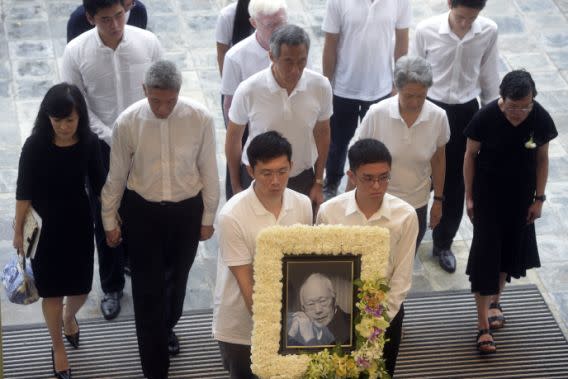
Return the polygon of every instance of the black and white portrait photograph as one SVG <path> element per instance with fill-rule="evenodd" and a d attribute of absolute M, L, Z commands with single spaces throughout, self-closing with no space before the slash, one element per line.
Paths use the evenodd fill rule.
<path fill-rule="evenodd" d="M 353 282 L 359 274 L 356 257 L 317 256 L 317 257 L 292 257 L 284 260 L 284 271 L 283 322 L 284 327 L 282 341 L 283 350 L 292 349 L 313 349 L 331 347 L 338 345 L 348 348 L 355 344 L 353 331 L 354 309 L 354 289 Z"/>

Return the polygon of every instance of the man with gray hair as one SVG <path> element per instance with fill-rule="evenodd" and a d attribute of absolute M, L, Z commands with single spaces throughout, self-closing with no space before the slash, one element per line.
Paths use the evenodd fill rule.
<path fill-rule="evenodd" d="M 321 273 L 312 273 L 301 285 L 299 295 L 301 310 L 292 314 L 287 321 L 288 346 L 315 346 L 351 344 L 351 315 L 343 311 L 336 303 L 336 292 L 329 277 Z"/>
<path fill-rule="evenodd" d="M 240 142 L 247 122 L 249 126 L 249 136 L 244 148 L 246 149 L 253 137 L 269 130 L 276 130 L 291 142 L 293 152 L 291 173 L 288 187 L 309 196 L 316 208 L 323 200 L 322 188 L 324 167 L 328 152 L 330 136 L 329 122 L 332 112 L 332 93 L 329 81 L 320 74 L 306 68 L 310 42 L 307 33 L 299 26 L 288 24 L 279 28 L 271 35 L 269 55 L 272 65 L 239 84 L 230 110 L 225 148 L 233 192 L 237 193 L 248 187 L 252 180 L 243 167 L 249 164 Z"/>
<path fill-rule="evenodd" d="M 144 83 L 146 98 L 133 104 L 118 117 L 113 130 L 109 175 L 102 192 L 102 216 L 108 244 L 113 247 L 120 243 L 122 233 L 127 237 L 133 252 L 131 258 L 132 289 L 138 342 L 143 370 L 145 377 L 159 379 L 168 378 L 169 356 L 179 354 L 179 343 L 173 329 L 182 313 L 188 274 L 196 254 L 199 241 L 209 239 L 213 233 L 213 223 L 219 199 L 219 184 L 217 171 L 213 117 L 200 103 L 179 96 L 182 81 L 180 72 L 173 62 L 157 60 L 146 73 Z M 124 192 L 124 202 L 119 216 L 118 211 Z"/>
<path fill-rule="evenodd" d="M 251 25 L 257 30 L 252 34 L 229 49 L 224 59 L 221 83 L 221 92 L 223 99 L 223 112 L 225 123 L 228 123 L 228 114 L 232 103 L 232 99 L 239 84 L 254 74 L 270 66 L 270 60 L 268 52 L 270 39 L 274 30 L 287 22 L 287 5 L 285 0 L 251 0 L 248 7 Z M 227 168 L 226 183 L 226 199 L 232 198 L 233 192 L 228 168 Z M 249 131 L 245 128 L 242 140 L 242 145 L 246 141 Z"/>

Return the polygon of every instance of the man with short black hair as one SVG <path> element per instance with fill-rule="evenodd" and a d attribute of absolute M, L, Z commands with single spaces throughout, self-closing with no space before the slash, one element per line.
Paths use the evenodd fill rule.
<path fill-rule="evenodd" d="M 438 257 L 440 266 L 446 271 L 452 273 L 456 270 L 456 260 L 451 247 L 463 216 L 464 194 L 463 163 L 466 146 L 466 138 L 463 131 L 479 108 L 478 97 L 484 105 L 497 98 L 499 81 L 498 69 L 497 26 L 492 20 L 478 15 L 485 6 L 487 0 L 448 0 L 449 12 L 425 20 L 418 24 L 415 35 L 415 53 L 431 63 L 433 75 L 433 84 L 428 93 L 428 98 L 447 112 L 451 135 L 446 147 L 446 168 L 441 220 L 433 231 L 433 255 Z"/>
<path fill-rule="evenodd" d="M 236 91 L 230 111 L 225 147 L 228 165 L 234 192 L 238 193 L 251 182 L 250 176 L 240 168 L 249 164 L 247 157 L 242 152 L 241 140 L 246 123 L 249 125 L 249 137 L 245 145 L 245 149 L 254 137 L 267 130 L 277 130 L 292 144 L 294 165 L 291 170 L 288 184 L 290 188 L 309 196 L 316 207 L 323 201 L 322 187 L 323 183 L 323 172 L 329 145 L 329 119 L 332 113 L 332 98 L 331 87 L 328 80 L 320 74 L 306 68 L 310 42 L 309 37 L 303 29 L 296 25 L 288 24 L 281 27 L 274 32 L 270 41 L 270 57 L 272 65 L 249 78 L 240 84 Z"/>
<path fill-rule="evenodd" d="M 254 377 L 251 371 L 251 356 L 253 268 L 257 236 L 265 228 L 276 225 L 312 224 L 312 213 L 311 202 L 306 196 L 286 188 L 292 165 L 292 148 L 289 142 L 276 131 L 270 131 L 258 135 L 251 140 L 247 148 L 248 164 L 246 168 L 253 181 L 250 186 L 232 197 L 221 210 L 218 217 L 219 249 L 214 305 L 213 328 L 214 338 L 218 341 L 225 369 L 229 370 L 231 379 L 248 379 Z"/>
<path fill-rule="evenodd" d="M 87 16 L 84 5 L 80 5 L 71 14 L 67 24 L 67 42 L 69 42 L 76 37 L 85 32 L 95 27 L 95 24 L 90 22 L 89 18 Z M 122 0 L 122 2 L 126 12 L 125 16 L 127 24 L 144 29 L 146 29 L 147 23 L 147 13 L 146 8 L 142 2 L 138 0 Z"/>
<path fill-rule="evenodd" d="M 61 71 L 62 80 L 77 85 L 85 97 L 89 110 L 91 129 L 97 134 L 104 167 L 108 173 L 111 138 L 113 125 L 120 113 L 133 103 L 144 98 L 143 83 L 144 73 L 151 64 L 162 56 L 162 48 L 156 36 L 151 32 L 125 24 L 126 11 L 122 0 L 83 0 L 87 18 L 96 27 L 82 34 L 67 44 L 63 55 Z M 120 301 L 125 283 L 124 274 L 125 259 L 124 244 L 111 249 L 106 243 L 106 237 L 100 216 L 100 200 L 92 195 L 90 199 L 95 217 L 95 237 L 98 255 L 100 280 L 104 296 L 101 302 L 101 311 L 106 320 L 114 319 L 120 312 Z"/>
<path fill-rule="evenodd" d="M 219 184 L 216 160 L 213 116 L 204 106 L 190 99 L 179 97 L 182 80 L 181 73 L 171 61 L 157 61 L 148 70 L 144 79 L 144 90 L 147 98 L 136 102 L 120 115 L 114 128 L 110 171 L 102 193 L 102 217 L 109 246 L 115 246 L 120 242 L 123 229 L 132 252 L 130 258 L 135 321 L 142 367 L 146 378 L 164 379 L 168 377 L 169 356 L 179 354 L 179 342 L 173 330 L 182 314 L 188 275 L 196 254 L 199 241 L 209 239 L 213 233 L 213 223 L 219 199 Z M 124 201 L 121 214 L 124 223 L 121 227 L 118 211 L 124 192 Z"/>
<path fill-rule="evenodd" d="M 383 355 L 388 373 L 393 377 L 400 343 L 404 309 L 403 303 L 411 286 L 416 240 L 418 233 L 418 220 L 414 207 L 402 200 L 387 193 L 392 160 L 390 153 L 383 143 L 374 139 L 361 139 L 353 144 L 349 150 L 348 155 L 350 170 L 346 173 L 356 189 L 342 194 L 322 204 L 317 216 L 316 224 L 377 226 L 388 228 L 390 235 L 390 258 L 386 276 L 390 290 L 388 296 L 388 315 L 391 320 L 390 325 L 384 337 L 390 341 L 385 344 Z"/>

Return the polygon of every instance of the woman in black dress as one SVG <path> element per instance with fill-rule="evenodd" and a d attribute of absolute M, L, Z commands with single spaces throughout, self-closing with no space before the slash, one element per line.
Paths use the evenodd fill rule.
<path fill-rule="evenodd" d="M 90 130 L 87 108 L 84 98 L 76 86 L 63 83 L 49 89 L 42 102 L 30 137 L 26 140 L 21 153 L 17 180 L 15 230 L 13 244 L 21 254 L 23 249 L 23 223 L 30 206 L 34 208 L 42 219 L 42 227 L 36 254 L 32 262 L 36 284 L 41 297 L 43 314 L 52 340 L 52 356 L 54 375 L 59 378 L 70 378 L 71 374 L 61 331 L 76 349 L 79 345 L 79 328 L 75 316 L 85 301 L 91 289 L 93 273 L 93 220 L 85 188 L 85 181 L 88 176 L 98 197 L 105 179 L 96 137 Z"/>
<path fill-rule="evenodd" d="M 523 70 L 515 70 L 505 75 L 500 86 L 500 98 L 481 109 L 474 117 L 464 132 L 468 139 L 464 164 L 465 191 L 467 212 L 474 226 L 473 238 L 466 272 L 469 276 L 477 307 L 478 323 L 477 347 L 481 354 L 493 353 L 497 350 L 490 330 L 503 328 L 505 320 L 500 304 L 500 297 L 506 281 L 526 275 L 526 270 L 540 265 L 534 223 L 541 215 L 548 173 L 548 142 L 557 136 L 555 125 L 549 114 L 534 98 L 537 94 L 534 81 L 529 73 Z"/>

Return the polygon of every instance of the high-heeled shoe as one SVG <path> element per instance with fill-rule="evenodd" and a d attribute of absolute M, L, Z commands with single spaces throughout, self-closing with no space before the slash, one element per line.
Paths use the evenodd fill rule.
<path fill-rule="evenodd" d="M 52 347 L 51 349 L 52 367 L 54 376 L 58 379 L 72 379 L 71 373 L 71 369 L 69 368 L 66 370 L 60 371 L 56 371 L 55 366 L 54 351 Z"/>
<path fill-rule="evenodd" d="M 65 334 L 64 332 L 64 335 L 68 342 L 75 348 L 79 348 L 79 342 L 80 332 L 79 325 L 76 318 L 74 318 L 78 329 L 77 328 L 77 332 L 74 334 Z"/>

